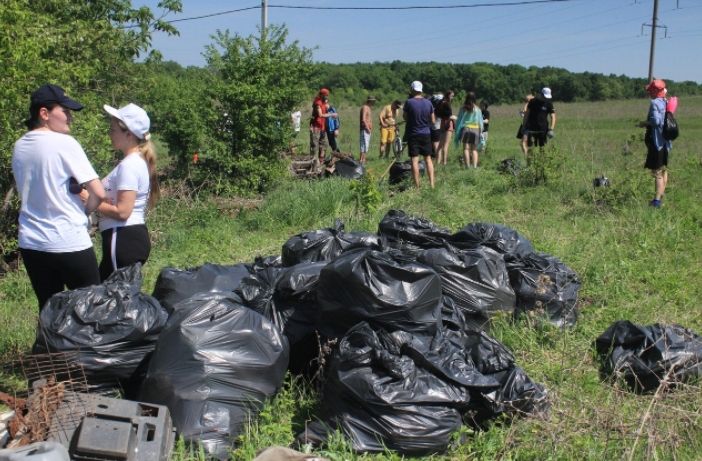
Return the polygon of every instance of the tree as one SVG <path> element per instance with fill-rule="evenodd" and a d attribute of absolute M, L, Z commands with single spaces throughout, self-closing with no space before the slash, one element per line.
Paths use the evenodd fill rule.
<path fill-rule="evenodd" d="M 215 110 L 211 113 L 206 127 L 207 149 L 202 149 L 203 166 L 212 179 L 216 179 L 220 191 L 247 195 L 264 192 L 283 171 L 281 153 L 288 145 L 292 135 L 290 120 L 291 109 L 299 105 L 307 94 L 313 68 L 311 50 L 299 47 L 297 41 L 286 45 L 287 31 L 285 26 L 271 25 L 264 29 L 260 36 L 243 37 L 219 31 L 212 37 L 216 43 L 207 46 L 204 54 L 210 70 L 219 77 L 213 80 L 209 89 L 209 95 Z"/>

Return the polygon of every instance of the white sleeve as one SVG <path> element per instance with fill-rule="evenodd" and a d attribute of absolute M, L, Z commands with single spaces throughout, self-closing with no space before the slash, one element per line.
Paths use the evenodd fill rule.
<path fill-rule="evenodd" d="M 69 136 L 65 136 L 64 140 L 64 144 L 59 150 L 67 169 L 73 177 L 77 180 L 79 184 L 83 184 L 99 177 L 90 163 L 83 149 L 76 140 Z"/>

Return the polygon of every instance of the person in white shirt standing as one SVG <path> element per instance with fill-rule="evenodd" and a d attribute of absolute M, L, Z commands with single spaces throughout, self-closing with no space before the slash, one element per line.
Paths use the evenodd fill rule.
<path fill-rule="evenodd" d="M 21 201 L 18 242 L 21 255 L 41 310 L 49 298 L 65 288 L 74 289 L 99 284 L 98 266 L 91 239 L 88 233 L 88 215 L 95 210 L 105 197 L 104 189 L 80 144 L 72 137 L 68 135 L 73 117 L 71 111 L 81 111 L 83 105 L 67 96 L 66 92 L 58 85 L 46 84 L 31 95 L 30 117 L 25 123 L 30 130 L 14 144 L 12 159 L 13 173 Z M 90 193 L 84 205 L 79 195 L 83 188 Z"/>
<path fill-rule="evenodd" d="M 111 116 L 109 133 L 113 147 L 124 154 L 123 160 L 102 181 L 107 199 L 96 209 L 100 215 L 99 227 L 102 237 L 103 256 L 100 265 L 100 278 L 104 281 L 117 269 L 137 263 L 145 264 L 150 253 L 151 245 L 148 230 L 145 223 L 145 213 L 147 208 L 152 209 L 160 196 L 156 170 L 156 156 L 150 133 L 150 120 L 145 110 L 133 103 L 118 109 L 105 105 L 104 109 Z"/>

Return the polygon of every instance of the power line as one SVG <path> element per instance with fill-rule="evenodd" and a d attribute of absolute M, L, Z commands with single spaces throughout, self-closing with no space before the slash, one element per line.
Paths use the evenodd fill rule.
<path fill-rule="evenodd" d="M 268 8 L 291 9 L 318 10 L 417 10 L 440 9 L 461 9 L 491 7 L 512 6 L 552 3 L 559 3 L 577 1 L 583 0 L 522 0 L 504 3 L 487 3 L 467 5 L 447 5 L 425 6 L 387 7 L 326 7 L 304 6 L 278 5 L 267 5 Z M 193 17 L 170 20 L 165 22 L 170 23 L 187 21 L 201 19 L 261 8 L 261 4 L 250 7 L 226 11 Z"/>

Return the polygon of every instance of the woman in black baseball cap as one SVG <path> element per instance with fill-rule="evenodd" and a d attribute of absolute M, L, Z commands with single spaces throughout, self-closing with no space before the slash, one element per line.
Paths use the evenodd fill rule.
<path fill-rule="evenodd" d="M 79 143 L 72 137 L 68 135 L 73 117 L 71 110 L 81 110 L 83 105 L 70 98 L 62 88 L 48 83 L 35 91 L 30 98 L 30 118 L 24 122 L 30 130 L 14 144 L 12 159 L 12 168 L 21 201 L 18 241 L 21 255 L 41 309 L 52 295 L 64 290 L 89 286 L 100 283 L 96 258 L 87 229 L 89 214 L 96 209 L 105 197 L 105 191 L 96 173 Z M 78 195 L 83 188 L 87 189 L 90 195 L 85 205 Z"/>

